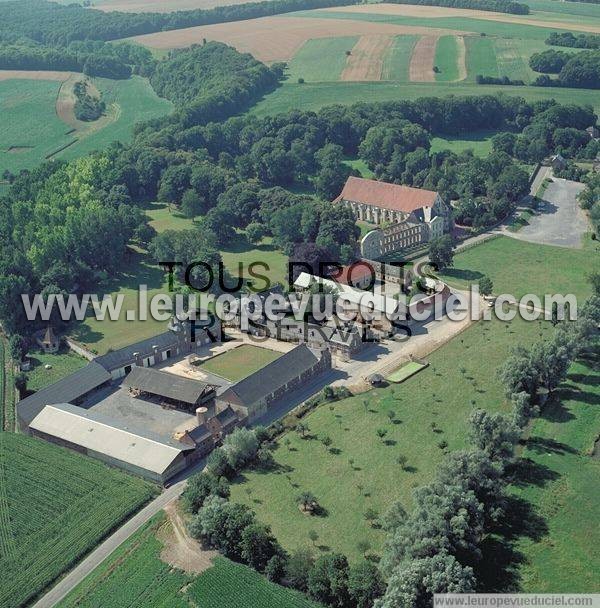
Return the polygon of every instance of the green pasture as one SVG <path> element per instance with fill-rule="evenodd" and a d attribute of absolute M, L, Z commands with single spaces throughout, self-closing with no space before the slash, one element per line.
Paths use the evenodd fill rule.
<path fill-rule="evenodd" d="M 492 279 L 494 286 L 493 294 L 510 294 L 518 298 L 530 293 L 542 296 L 547 293 L 574 294 L 580 303 L 591 294 L 591 288 L 585 277 L 595 270 L 600 262 L 598 247 L 579 250 L 531 243 L 503 236 L 476 245 L 456 254 L 453 268 L 446 269 L 442 274 L 442 278 L 452 284 L 463 289 L 476 282 L 485 274 Z"/>
<path fill-rule="evenodd" d="M 410 510 L 413 488 L 429 481 L 448 450 L 462 449 L 466 444 L 466 421 L 472 409 L 478 407 L 494 411 L 507 411 L 508 407 L 495 373 L 513 345 L 531 343 L 552 331 L 549 323 L 529 323 L 516 318 L 511 324 L 498 321 L 477 323 L 428 357 L 429 367 L 398 385 L 377 389 L 319 408 L 302 419 L 309 429 L 304 439 L 296 432 L 289 432 L 279 443 L 274 455 L 279 466 L 274 472 L 245 471 L 232 487 L 232 500 L 247 504 L 255 510 L 260 520 L 271 526 L 276 536 L 287 550 L 312 546 L 308 533 L 313 529 L 318 535 L 315 545 L 319 552 L 342 551 L 353 561 L 359 560 L 362 552 L 357 546 L 362 540 L 370 543 L 370 554 L 380 554 L 384 536 L 383 531 L 371 525 L 366 516 L 372 510 L 381 515 L 397 498 Z M 296 497 L 303 492 L 313 493 L 323 509 L 323 515 L 309 516 L 298 509 Z M 332 444 L 326 448 L 320 440 L 327 435 Z M 377 433 L 382 428 L 385 434 L 381 439 Z M 398 462 L 400 456 L 406 457 L 406 463 Z"/>
<path fill-rule="evenodd" d="M 359 82 L 340 82 L 336 83 L 307 83 L 302 85 L 291 83 L 285 83 L 275 91 L 268 95 L 250 111 L 262 117 L 287 112 L 292 109 L 315 110 L 330 105 L 337 104 L 350 105 L 364 101 L 377 102 L 391 101 L 405 99 L 413 100 L 423 97 L 444 97 L 450 95 L 461 96 L 498 95 L 502 94 L 521 97 L 530 102 L 547 99 L 554 99 L 560 103 L 570 104 L 575 101 L 580 104 L 588 104 L 595 108 L 596 112 L 600 112 L 600 96 L 594 90 L 544 87 L 481 85 L 466 82 L 452 83 L 406 83 L 376 82 L 363 83 Z"/>
<path fill-rule="evenodd" d="M 346 65 L 347 59 L 347 51 L 351 51 L 358 40 L 359 36 L 348 36 L 346 37 L 311 39 L 305 42 L 289 63 L 288 78 L 289 82 L 297 82 L 299 78 L 303 78 L 306 82 L 338 81 Z"/>
<path fill-rule="evenodd" d="M 426 364 L 421 363 L 414 361 L 410 361 L 388 376 L 388 380 L 395 383 L 399 383 L 403 382 L 425 368 Z"/>
<path fill-rule="evenodd" d="M 93 79 L 107 105 L 107 117 L 102 119 L 98 129 L 93 125 L 86 127 L 85 131 L 79 132 L 60 120 L 56 113 L 56 101 L 61 82 L 54 81 L 17 79 L 0 81 L 0 173 L 7 169 L 13 172 L 33 168 L 48 158 L 71 159 L 95 150 L 104 148 L 114 141 L 126 142 L 131 138 L 133 126 L 136 122 L 160 116 L 170 112 L 172 108 L 171 102 L 158 97 L 146 79 L 136 76 L 126 80 Z"/>
<path fill-rule="evenodd" d="M 455 36 L 450 35 L 440 37 L 436 46 L 435 53 L 434 66 L 438 68 L 438 72 L 435 75 L 435 80 L 442 82 L 450 82 L 457 81 L 460 77 L 458 65 L 458 51 L 459 53 L 458 41 Z"/>
<path fill-rule="evenodd" d="M 431 140 L 431 151 L 435 152 L 448 149 L 456 153 L 460 153 L 466 150 L 473 150 L 475 155 L 483 157 L 487 156 L 492 149 L 492 144 L 491 139 L 496 132 L 486 130 L 467 134 L 463 136 L 449 137 L 444 138 L 440 137 L 433 137 Z"/>
<path fill-rule="evenodd" d="M 20 434 L 1 432 L 0 440 L 0 606 L 14 608 L 26 605 L 97 545 L 104 537 L 128 518 L 156 494 L 155 486 L 95 460 L 49 443 Z"/>
<path fill-rule="evenodd" d="M 40 350 L 35 349 L 29 351 L 28 357 L 31 362 L 31 369 L 27 373 L 27 389 L 36 391 L 53 383 L 76 371 L 87 364 L 87 360 L 73 352 L 65 346 L 61 346 L 59 353 L 45 353 Z M 45 368 L 46 365 L 50 366 L 50 370 Z"/>
<path fill-rule="evenodd" d="M 466 57 L 467 79 L 474 82 L 478 74 L 487 76 L 498 77 L 498 69 L 494 44 L 494 39 L 486 37 L 469 36 L 465 37 L 466 53 Z"/>

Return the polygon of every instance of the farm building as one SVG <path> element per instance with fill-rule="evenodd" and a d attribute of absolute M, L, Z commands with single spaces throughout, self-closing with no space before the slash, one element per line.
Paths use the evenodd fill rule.
<path fill-rule="evenodd" d="M 163 483 L 188 465 L 187 455 L 194 450 L 194 446 L 188 446 L 176 441 L 154 436 L 145 429 L 124 428 L 120 422 L 67 403 L 48 405 L 34 418 L 29 427 L 32 435 L 102 460 L 107 463 L 156 482 Z"/>
<path fill-rule="evenodd" d="M 229 405 L 236 411 L 248 417 L 250 421 L 265 413 L 273 402 L 279 399 L 320 373 L 331 368 L 331 357 L 328 350 L 316 355 L 306 344 L 301 344 L 251 375 L 228 388 L 218 397 L 217 402 L 225 405 Z"/>
<path fill-rule="evenodd" d="M 161 405 L 186 410 L 196 411 L 197 407 L 209 405 L 215 400 L 215 387 L 200 381 L 170 374 L 159 370 L 136 366 L 126 377 L 122 385 L 138 398 L 158 398 Z"/>
<path fill-rule="evenodd" d="M 384 255 L 416 247 L 447 232 L 451 226 L 450 209 L 437 192 L 350 176 L 346 182 L 342 191 L 334 202 L 350 208 L 357 220 L 370 222 L 381 226 L 365 235 L 361 241 L 361 254 L 368 259 L 376 259 Z"/>

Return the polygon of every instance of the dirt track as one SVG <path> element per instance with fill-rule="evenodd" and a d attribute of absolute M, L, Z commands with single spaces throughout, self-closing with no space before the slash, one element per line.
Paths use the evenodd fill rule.
<path fill-rule="evenodd" d="M 435 82 L 435 74 L 433 70 L 436 48 L 439 36 L 427 35 L 420 38 L 415 45 L 409 66 L 409 77 L 411 82 Z"/>
<path fill-rule="evenodd" d="M 466 47 L 465 40 L 464 36 L 457 36 L 456 38 L 458 47 L 458 51 L 457 64 L 459 74 L 458 81 L 464 80 L 467 78 L 466 59 Z"/>
<path fill-rule="evenodd" d="M 19 79 L 44 80 L 65 81 L 75 74 L 74 73 L 65 71 L 56 71 L 12 70 L 0 70 L 0 80 Z"/>
<path fill-rule="evenodd" d="M 346 81 L 381 81 L 384 59 L 391 46 L 393 41 L 393 37 L 389 35 L 369 35 L 367 36 L 362 36 L 354 46 L 348 59 L 347 64 L 341 75 L 341 80 Z"/>
<path fill-rule="evenodd" d="M 132 40 L 149 47 L 160 49 L 181 48 L 200 42 L 204 39 L 221 41 L 234 47 L 241 52 L 248 52 L 258 59 L 266 62 L 290 60 L 306 40 L 312 39 L 348 36 L 370 36 L 374 35 L 387 36 L 406 34 L 423 35 L 460 34 L 465 32 L 393 24 L 343 19 L 288 17 L 276 16 L 229 23 L 195 27 L 178 30 L 161 32 L 133 37 Z"/>

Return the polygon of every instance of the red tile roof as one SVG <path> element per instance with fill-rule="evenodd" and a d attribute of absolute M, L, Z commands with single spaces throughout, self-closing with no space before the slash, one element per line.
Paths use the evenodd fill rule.
<path fill-rule="evenodd" d="M 336 272 L 330 277 L 337 282 L 348 285 L 354 285 L 366 276 L 373 278 L 375 275 L 375 271 L 369 264 L 362 262 L 359 262 L 346 266 L 339 270 L 339 274 Z"/>
<path fill-rule="evenodd" d="M 432 207 L 438 193 L 432 191 L 360 178 L 352 176 L 347 180 L 341 193 L 335 201 L 346 200 L 386 209 L 400 211 L 408 213 L 424 207 Z"/>

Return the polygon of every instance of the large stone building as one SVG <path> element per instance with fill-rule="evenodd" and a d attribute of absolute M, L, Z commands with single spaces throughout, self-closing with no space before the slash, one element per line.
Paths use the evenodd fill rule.
<path fill-rule="evenodd" d="M 350 176 L 341 193 L 334 202 L 346 206 L 351 209 L 357 220 L 368 222 L 378 226 L 364 236 L 361 241 L 361 254 L 368 259 L 376 259 L 385 255 L 416 247 L 447 232 L 451 225 L 450 209 L 437 192 Z"/>

